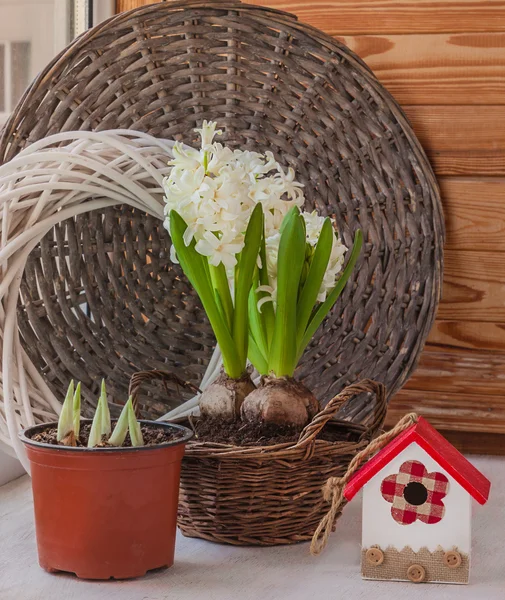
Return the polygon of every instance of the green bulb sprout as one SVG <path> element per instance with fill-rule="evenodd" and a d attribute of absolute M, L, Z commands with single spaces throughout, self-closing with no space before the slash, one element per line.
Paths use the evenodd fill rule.
<path fill-rule="evenodd" d="M 238 257 L 234 272 L 234 283 L 232 292 L 224 264 L 216 266 L 211 265 L 206 257 L 197 252 L 194 238 L 188 246 L 183 238 L 188 226 L 177 212 L 172 210 L 170 214 L 170 233 L 181 267 L 199 296 L 222 353 L 224 374 L 204 391 L 200 399 L 200 408 L 203 414 L 217 414 L 226 418 L 236 418 L 243 398 L 254 388 L 246 369 L 249 347 L 249 295 L 253 280 L 264 227 L 263 207 L 259 203 L 252 212 L 246 229 L 244 248 Z"/>
<path fill-rule="evenodd" d="M 110 412 L 107 400 L 106 384 L 102 379 L 101 391 L 89 434 L 87 446 L 91 448 L 105 444 L 120 447 L 124 442 L 129 431 L 132 446 L 143 446 L 144 442 L 140 425 L 135 415 L 132 397 L 130 396 L 121 413 L 112 432 Z M 57 432 L 57 441 L 64 445 L 71 446 L 76 446 L 80 434 L 81 386 L 80 381 L 74 391 L 74 381 L 72 380 L 69 385 L 59 418 Z"/>
<path fill-rule="evenodd" d="M 358 230 L 355 236 L 353 247 L 346 266 L 333 288 L 329 292 L 323 302 L 318 302 L 318 296 L 329 262 L 335 233 L 329 218 L 325 219 L 315 248 L 306 241 L 305 222 L 298 208 L 294 207 L 287 213 L 282 222 L 277 264 L 277 294 L 274 308 L 273 302 L 261 303 L 263 295 L 262 289 L 268 288 L 270 283 L 266 266 L 264 241 L 260 251 L 261 262 L 256 274 L 256 284 L 250 289 L 249 312 L 249 360 L 262 376 L 262 384 L 245 398 L 241 408 L 242 418 L 247 421 L 302 427 L 319 412 L 319 403 L 313 394 L 304 386 L 293 379 L 294 372 L 307 346 L 342 292 L 354 268 L 362 248 L 362 233 Z"/>

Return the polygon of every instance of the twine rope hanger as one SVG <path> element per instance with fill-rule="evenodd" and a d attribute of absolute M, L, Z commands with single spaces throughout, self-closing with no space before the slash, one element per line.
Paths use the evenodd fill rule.
<path fill-rule="evenodd" d="M 335 521 L 337 517 L 347 502 L 343 495 L 345 487 L 352 477 L 368 459 L 380 450 L 401 433 L 417 422 L 419 416 L 415 413 L 409 413 L 399 420 L 395 427 L 377 437 L 366 447 L 361 452 L 357 453 L 351 461 L 345 473 L 342 477 L 333 477 L 329 478 L 324 486 L 322 491 L 325 501 L 331 504 L 330 508 L 326 514 L 321 520 L 313 536 L 310 547 L 310 553 L 315 556 L 320 554 L 325 547 L 332 532 Z"/>

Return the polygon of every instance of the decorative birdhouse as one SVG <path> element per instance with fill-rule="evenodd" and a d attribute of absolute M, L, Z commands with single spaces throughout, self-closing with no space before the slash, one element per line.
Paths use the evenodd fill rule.
<path fill-rule="evenodd" d="M 395 580 L 409 580 L 416 583 L 423 582 L 468 583 L 471 545 L 471 518 L 472 498 L 483 504 L 487 501 L 491 483 L 440 434 L 422 417 L 417 422 L 394 439 L 355 474 L 344 489 L 344 497 L 349 501 L 363 487 L 362 576 L 366 579 Z"/>

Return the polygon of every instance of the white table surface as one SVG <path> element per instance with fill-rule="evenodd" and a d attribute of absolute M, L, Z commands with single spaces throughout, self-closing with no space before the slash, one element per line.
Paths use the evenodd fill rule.
<path fill-rule="evenodd" d="M 491 496 L 487 506 L 474 506 L 471 584 L 467 586 L 362 581 L 360 575 L 361 500 L 357 499 L 347 505 L 327 548 L 318 558 L 309 556 L 308 544 L 273 548 L 232 547 L 178 536 L 175 565 L 170 569 L 150 573 L 138 580 L 97 582 L 82 581 L 73 576 L 64 574 L 53 575 L 46 573 L 38 566 L 33 526 L 33 508 L 29 478 L 25 476 L 0 488 L 0 600 L 263 600 L 358 600 L 363 598 L 395 600 L 427 598 L 431 600 L 459 599 L 492 600 L 505 600 L 505 458 L 489 457 L 470 457 L 471 461 L 492 481 Z"/>

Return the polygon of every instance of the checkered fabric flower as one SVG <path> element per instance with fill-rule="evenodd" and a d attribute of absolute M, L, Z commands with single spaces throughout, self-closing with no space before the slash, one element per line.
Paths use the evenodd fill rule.
<path fill-rule="evenodd" d="M 437 472 L 429 473 L 423 464 L 417 461 L 411 460 L 404 462 L 401 466 L 398 474 L 386 477 L 381 483 L 381 492 L 384 499 L 392 504 L 391 512 L 392 516 L 399 524 L 408 525 L 418 520 L 428 524 L 438 523 L 444 517 L 445 507 L 442 501 L 448 492 L 449 482 L 444 474 Z"/>

